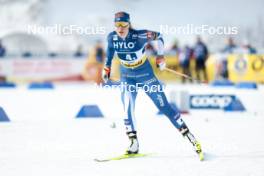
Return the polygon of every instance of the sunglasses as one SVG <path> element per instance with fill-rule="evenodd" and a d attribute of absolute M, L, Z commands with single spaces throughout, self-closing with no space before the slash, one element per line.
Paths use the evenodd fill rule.
<path fill-rule="evenodd" d="M 130 24 L 127 22 L 115 22 L 115 27 L 124 27 L 124 28 L 128 26 Z"/>

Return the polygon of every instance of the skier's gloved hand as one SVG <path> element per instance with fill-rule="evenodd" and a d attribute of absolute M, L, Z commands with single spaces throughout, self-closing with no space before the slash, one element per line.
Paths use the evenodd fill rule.
<path fill-rule="evenodd" d="M 162 71 L 166 68 L 166 64 L 164 56 L 157 56 L 156 61 L 156 66 Z"/>
<path fill-rule="evenodd" d="M 109 80 L 110 76 L 111 69 L 108 67 L 104 67 L 104 68 L 102 72 L 102 78 L 105 83 Z"/>

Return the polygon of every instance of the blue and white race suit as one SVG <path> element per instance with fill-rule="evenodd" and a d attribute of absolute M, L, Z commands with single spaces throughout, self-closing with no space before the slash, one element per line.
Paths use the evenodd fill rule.
<path fill-rule="evenodd" d="M 145 91 L 159 110 L 166 115 L 177 129 L 181 129 L 183 126 L 186 127 L 184 122 L 180 117 L 179 111 L 172 108 L 168 102 L 163 90 L 161 90 L 162 86 L 154 74 L 151 66 L 147 58 L 145 51 L 145 46 L 150 42 L 156 40 L 158 43 L 158 55 L 163 56 L 163 40 L 161 34 L 157 32 L 145 30 L 139 30 L 129 29 L 129 32 L 126 38 L 119 37 L 115 31 L 109 34 L 107 40 L 108 40 L 107 55 L 105 66 L 110 68 L 115 53 L 120 60 L 121 64 L 120 68 L 121 82 L 124 85 L 126 85 L 125 89 L 122 89 L 122 100 L 125 113 L 125 118 L 124 122 L 126 127 L 127 132 L 136 131 L 135 120 L 135 101 L 138 93 L 136 89 L 138 87 L 149 87 L 149 90 L 152 88 L 157 88 L 160 90 Z"/>

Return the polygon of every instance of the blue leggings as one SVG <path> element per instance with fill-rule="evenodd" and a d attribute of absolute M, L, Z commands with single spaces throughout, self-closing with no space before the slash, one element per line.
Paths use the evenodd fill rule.
<path fill-rule="evenodd" d="M 180 116 L 180 112 L 178 110 L 174 110 L 170 105 L 163 91 L 162 86 L 155 76 L 153 72 L 152 68 L 148 60 L 144 64 L 134 69 L 128 68 L 121 66 L 121 82 L 123 86 L 121 90 L 122 96 L 122 100 L 125 113 L 125 117 L 124 121 L 126 128 L 127 132 L 136 131 L 135 122 L 135 114 L 134 116 L 135 108 L 135 102 L 137 95 L 138 88 L 142 89 L 151 99 L 156 106 L 161 112 L 167 116 L 174 126 L 178 129 L 183 128 L 181 127 L 186 126 Z"/>

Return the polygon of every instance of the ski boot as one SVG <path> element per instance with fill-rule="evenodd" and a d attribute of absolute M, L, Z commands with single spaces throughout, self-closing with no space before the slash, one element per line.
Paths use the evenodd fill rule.
<path fill-rule="evenodd" d="M 134 154 L 138 154 L 139 150 L 139 144 L 137 138 L 136 131 L 131 131 L 133 132 L 128 132 L 127 134 L 130 141 L 130 144 L 127 150 L 126 149 L 126 154 L 129 155 Z"/>
<path fill-rule="evenodd" d="M 183 127 L 180 129 L 179 130 L 184 137 L 188 137 L 187 138 L 193 146 L 196 153 L 198 154 L 199 158 L 201 161 L 204 160 L 204 155 L 202 151 L 201 144 L 197 141 L 193 135 L 185 125 L 184 127 Z"/>

